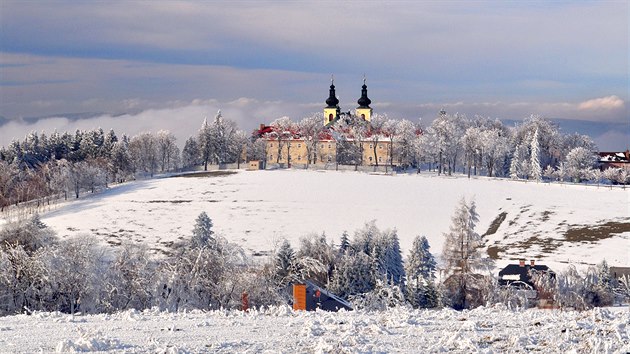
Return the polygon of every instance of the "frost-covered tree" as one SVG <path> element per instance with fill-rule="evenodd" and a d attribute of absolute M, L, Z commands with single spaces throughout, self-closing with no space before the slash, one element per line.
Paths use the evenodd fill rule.
<path fill-rule="evenodd" d="M 283 156 L 287 156 L 286 160 L 290 163 L 290 151 L 291 145 L 288 143 L 295 137 L 297 130 L 297 125 L 288 117 L 284 116 L 273 121 L 270 125 L 272 127 L 272 131 L 265 136 L 268 138 L 274 139 L 277 149 L 274 153 L 276 159 L 275 163 L 279 163 Z"/>
<path fill-rule="evenodd" d="M 158 154 L 156 138 L 151 132 L 144 132 L 132 137 L 129 143 L 128 148 L 131 159 L 135 172 L 149 173 L 151 177 L 157 171 L 158 165 Z"/>
<path fill-rule="evenodd" d="M 344 231 L 342 234 L 340 242 L 339 251 L 341 254 L 345 254 L 350 247 L 350 243 L 349 238 L 347 231 Z"/>
<path fill-rule="evenodd" d="M 399 120 L 397 129 L 398 133 L 397 144 L 391 151 L 399 158 L 400 165 L 409 167 L 412 166 L 416 167 L 418 162 L 417 153 L 417 147 L 418 137 L 422 131 L 421 128 L 409 120 L 404 119 L 400 121 Z"/>
<path fill-rule="evenodd" d="M 229 119 L 224 118 L 219 109 L 210 127 L 211 142 L 213 145 L 213 160 L 220 164 L 224 164 L 236 161 L 238 156 L 242 151 L 242 147 L 240 139 L 237 139 L 237 132 L 238 130 L 235 122 Z"/>
<path fill-rule="evenodd" d="M 630 175 L 628 171 L 624 169 L 620 168 L 608 168 L 603 171 L 602 176 L 610 181 L 614 183 L 624 184 L 624 185 L 628 183 Z"/>
<path fill-rule="evenodd" d="M 193 247 L 214 247 L 214 241 L 213 236 L 214 232 L 212 229 L 213 225 L 212 221 L 205 212 L 201 212 L 197 217 L 195 225 L 193 229 L 193 235 L 191 240 Z"/>
<path fill-rule="evenodd" d="M 325 269 L 325 272 L 312 274 L 315 280 L 322 284 L 326 284 L 330 279 L 335 266 L 336 258 L 335 253 L 332 246 L 327 242 L 325 234 L 318 235 L 314 234 L 308 236 L 300 239 L 300 247 L 297 253 L 298 259 L 310 258 L 320 262 Z"/>
<path fill-rule="evenodd" d="M 207 171 L 207 167 L 213 157 L 214 153 L 215 144 L 214 144 L 212 131 L 210 126 L 208 123 L 207 118 L 205 118 L 197 134 L 197 140 L 201 163 L 203 163 L 204 171 Z"/>
<path fill-rule="evenodd" d="M 475 273 L 490 265 L 490 260 L 481 252 L 482 241 L 481 236 L 474 230 L 479 218 L 476 210 L 475 201 L 468 202 L 462 198 L 452 217 L 452 222 L 448 232 L 443 234 L 445 239 L 441 257 L 445 263 L 447 272 L 450 276 L 446 281 L 452 306 L 456 308 L 466 308 L 477 301 L 479 289 L 475 289 L 479 275 Z"/>
<path fill-rule="evenodd" d="M 105 272 L 104 253 L 102 249 L 98 247 L 94 238 L 90 237 L 76 237 L 59 243 L 57 247 L 49 249 L 45 255 L 47 264 L 50 268 L 48 281 L 55 295 L 54 302 L 55 310 L 73 314 L 77 311 L 92 313 L 98 311 L 98 295 L 101 291 Z"/>
<path fill-rule="evenodd" d="M 543 176 L 547 178 L 547 179 L 551 181 L 555 180 L 556 176 L 556 172 L 554 168 L 552 166 L 548 165 L 544 170 L 543 172 Z"/>
<path fill-rule="evenodd" d="M 302 135 L 306 146 L 307 154 L 307 164 L 315 163 L 317 158 L 317 148 L 320 137 L 324 130 L 324 119 L 323 114 L 320 112 L 304 118 L 299 122 L 297 124 L 298 129 Z"/>
<path fill-rule="evenodd" d="M 480 249 L 482 242 L 481 236 L 474 230 L 479 217 L 476 211 L 476 205 L 474 201 L 468 202 L 462 197 L 451 219 L 452 223 L 448 232 L 443 234 L 445 238 L 442 256 L 447 268 L 450 272 L 467 274 L 484 267 L 487 263 Z"/>
<path fill-rule="evenodd" d="M 53 244 L 56 236 L 55 232 L 42 222 L 38 214 L 34 214 L 31 218 L 17 221 L 10 221 L 4 225 L 0 231 L 0 250 L 8 247 L 20 245 L 29 255 L 41 248 Z"/>
<path fill-rule="evenodd" d="M 431 281 L 435 280 L 436 260 L 429 250 L 430 248 L 428 241 L 425 236 L 416 236 L 414 240 L 405 266 L 407 278 L 410 279 L 421 277 Z"/>
<path fill-rule="evenodd" d="M 291 274 L 294 265 L 296 261 L 296 256 L 295 252 L 288 241 L 285 239 L 278 250 L 275 256 L 274 263 L 275 274 L 275 278 L 278 284 L 285 284 L 287 279 Z"/>
<path fill-rule="evenodd" d="M 176 138 L 171 132 L 164 130 L 159 130 L 156 135 L 156 141 L 158 161 L 159 168 L 161 172 L 163 172 L 176 169 L 179 158 L 179 149 L 176 144 Z"/>
<path fill-rule="evenodd" d="M 595 156 L 592 151 L 586 149 L 582 147 L 578 147 L 571 150 L 567 155 L 565 163 L 568 175 L 576 182 L 588 179 L 596 161 Z"/>
<path fill-rule="evenodd" d="M 186 141 L 183 148 L 182 153 L 182 167 L 188 169 L 192 168 L 200 164 L 200 152 L 198 144 L 194 137 L 190 136 Z"/>
<path fill-rule="evenodd" d="M 374 289 L 376 282 L 373 272 L 372 259 L 366 254 L 361 251 L 356 253 L 347 253 L 341 257 L 335 269 L 329 285 L 330 290 L 341 297 L 346 298 L 351 295 L 356 295 L 368 292 Z"/>
<path fill-rule="evenodd" d="M 115 250 L 113 259 L 109 265 L 107 273 L 105 274 L 104 291 L 105 294 L 102 299 L 102 306 L 105 311 L 112 311 L 130 309 L 142 310 L 153 306 L 153 289 L 156 279 L 156 262 L 152 260 L 147 247 L 136 243 L 126 242 Z"/>
<path fill-rule="evenodd" d="M 127 177 L 131 174 L 132 169 L 131 162 L 131 158 L 128 149 L 127 143 L 124 141 L 115 141 L 111 149 L 109 164 L 109 170 L 111 177 L 112 181 L 121 182 L 125 181 Z"/>
<path fill-rule="evenodd" d="M 436 150 L 438 155 L 439 173 L 446 172 L 450 175 L 456 167 L 459 154 L 461 150 L 461 139 L 467 127 L 467 121 L 465 117 L 459 114 L 451 115 L 441 111 L 439 116 L 434 120 L 428 130 L 428 133 L 433 136 L 432 141 Z"/>
<path fill-rule="evenodd" d="M 438 306 L 438 293 L 434 283 L 435 277 L 436 262 L 429 250 L 430 246 L 425 236 L 417 236 L 414 240 L 409 256 L 405 265 L 407 282 L 406 289 L 407 299 L 414 308 L 431 308 Z"/>
<path fill-rule="evenodd" d="M 284 240 L 282 244 L 276 253 L 273 266 L 274 268 L 274 273 L 273 277 L 277 286 L 281 288 L 292 282 L 301 281 L 308 279 L 316 275 L 327 273 L 328 268 L 318 260 L 307 256 L 298 257 L 288 241 Z"/>
<path fill-rule="evenodd" d="M 398 285 L 402 287 L 405 276 L 405 272 L 401 252 L 397 231 L 394 229 L 380 232 L 375 240 L 372 253 L 372 257 L 376 260 L 375 264 L 378 265 L 375 276 L 393 284 Z"/>
<path fill-rule="evenodd" d="M 538 129 L 536 129 L 532 138 L 530 146 L 530 162 L 531 166 L 530 169 L 531 173 L 530 174 L 530 178 L 540 182 L 542 173 L 541 168 L 540 161 L 539 157 L 540 153 L 539 143 L 538 139 L 539 139 Z"/>
<path fill-rule="evenodd" d="M 476 175 L 479 161 L 479 157 L 482 156 L 483 146 L 482 140 L 483 134 L 483 130 L 478 127 L 469 127 L 465 132 L 461 139 L 461 142 L 464 152 L 466 167 L 468 178 L 470 178 L 471 174 L 471 170 L 474 166 L 474 174 Z"/>
<path fill-rule="evenodd" d="M 556 166 L 559 162 L 563 160 L 562 135 L 560 134 L 558 125 L 549 120 L 537 115 L 531 115 L 516 127 L 514 135 L 514 142 L 513 146 L 520 145 L 526 147 L 530 145 L 533 136 L 536 130 L 538 130 L 539 156 L 539 161 L 541 166 L 551 165 Z"/>

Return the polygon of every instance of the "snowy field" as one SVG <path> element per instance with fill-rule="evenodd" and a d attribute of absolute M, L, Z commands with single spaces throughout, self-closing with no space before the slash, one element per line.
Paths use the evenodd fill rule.
<path fill-rule="evenodd" d="M 178 313 L 142 312 L 130 311 L 109 315 L 72 316 L 58 313 L 37 313 L 31 316 L 19 315 L 0 318 L 0 352 L 71 352 L 75 351 L 179 353 L 192 352 L 259 353 L 335 353 L 380 352 L 428 353 L 438 352 L 469 353 L 481 352 L 600 353 L 624 353 L 630 351 L 630 313 L 627 308 L 597 309 L 581 312 L 550 310 L 530 310 L 515 312 L 499 307 L 477 309 L 459 312 L 452 310 L 411 310 L 402 308 L 368 314 L 359 312 L 294 312 L 286 306 L 258 312 L 225 311 Z"/>
<path fill-rule="evenodd" d="M 475 199 L 480 219 L 476 231 L 484 235 L 494 222 L 495 233 L 486 236 L 486 246 L 494 249 L 500 266 L 520 258 L 535 259 L 559 270 L 571 262 L 580 268 L 606 259 L 611 266 L 630 266 L 630 189 L 577 185 L 537 183 L 488 178 L 442 177 L 432 174 L 389 175 L 331 171 L 276 170 L 272 171 L 241 171 L 232 175 L 210 177 L 166 178 L 140 181 L 111 188 L 107 191 L 70 202 L 42 215 L 42 220 L 64 237 L 76 235 L 94 235 L 107 244 L 115 245 L 126 239 L 145 243 L 158 252 L 169 249 L 170 243 L 190 237 L 196 216 L 204 210 L 213 220 L 215 231 L 241 246 L 251 254 L 267 254 L 285 237 L 297 248 L 300 237 L 323 232 L 337 244 L 344 229 L 351 235 L 366 222 L 374 219 L 380 229 L 397 228 L 405 257 L 415 235 L 427 235 L 434 254 L 439 255 L 443 241 L 442 233 L 448 230 L 454 207 L 462 196 Z"/>

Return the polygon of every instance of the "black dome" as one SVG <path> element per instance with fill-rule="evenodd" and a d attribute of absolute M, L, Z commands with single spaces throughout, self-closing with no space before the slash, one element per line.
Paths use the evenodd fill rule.
<path fill-rule="evenodd" d="M 362 88 L 361 96 L 357 102 L 358 102 L 359 106 L 359 108 L 370 108 L 369 105 L 371 104 L 371 100 L 368 98 L 367 93 L 367 86 L 364 81 Z"/>
<path fill-rule="evenodd" d="M 336 97 L 334 84 L 331 83 L 329 92 L 329 96 L 325 101 L 328 106 L 332 108 L 337 106 L 339 103 L 339 101 Z"/>

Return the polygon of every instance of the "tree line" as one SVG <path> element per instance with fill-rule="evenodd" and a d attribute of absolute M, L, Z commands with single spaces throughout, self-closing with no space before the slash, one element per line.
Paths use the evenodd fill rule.
<path fill-rule="evenodd" d="M 355 232 L 352 238 L 345 231 L 335 246 L 324 234 L 302 237 L 297 251 L 285 240 L 266 262 L 254 262 L 241 248 L 214 233 L 212 220 L 204 211 L 197 217 L 192 233 L 175 244 L 166 255 L 152 254 L 145 244 L 124 243 L 116 247 L 104 247 L 88 234 L 62 240 L 36 216 L 8 223 L 0 231 L 0 315 L 46 311 L 97 313 L 134 309 L 141 310 L 156 307 L 164 311 L 240 309 L 242 293 L 247 293 L 250 307 L 259 308 L 288 303 L 291 299 L 290 284 L 311 280 L 350 300 L 356 309 L 377 310 L 398 306 L 410 306 L 414 308 L 435 308 L 448 307 L 459 309 L 502 303 L 513 309 L 525 308 L 533 305 L 521 289 L 499 286 L 496 276 L 490 272 L 492 262 L 481 249 L 482 239 L 474 230 L 478 219 L 475 202 L 462 199 L 453 214 L 449 231 L 444 233 L 444 244 L 441 256 L 443 268 L 439 270 L 426 237 L 417 235 L 407 257 L 403 258 L 395 229 L 381 230 L 371 221 Z M 572 266 L 553 277 L 543 274 L 533 274 L 537 290 L 560 306 L 581 309 L 612 304 L 615 298 L 630 300 L 630 278 L 612 279 L 606 264 L 602 262 L 581 275 Z"/>
<path fill-rule="evenodd" d="M 134 178 L 183 169 L 208 168 L 209 164 L 229 164 L 252 160 L 260 160 L 266 163 L 269 153 L 264 137 L 278 142 L 272 155 L 278 160 L 284 150 L 290 149 L 290 140 L 299 139 L 306 145 L 307 155 L 306 166 L 323 160 L 322 141 L 328 139 L 336 142 L 335 156 L 327 156 L 325 160 L 348 165 L 363 165 L 365 140 L 371 143 L 377 165 L 376 149 L 379 142 L 386 141 L 391 145 L 389 163 L 404 167 L 435 170 L 440 174 L 464 173 L 468 175 L 481 175 L 529 180 L 610 182 L 624 184 L 628 183 L 630 176 L 627 170 L 611 168 L 602 172 L 598 168 L 597 147 L 589 136 L 577 134 L 562 134 L 558 125 L 538 116 L 531 116 L 515 127 L 508 127 L 499 120 L 476 116 L 471 119 L 459 114 L 452 115 L 442 111 L 428 127 L 423 127 L 419 122 L 391 119 L 385 114 L 375 114 L 371 123 L 341 120 L 332 130 L 324 127 L 322 113 L 317 113 L 295 122 L 286 117 L 276 119 L 264 134 L 248 134 L 238 128 L 235 122 L 222 116 L 221 111 L 210 121 L 204 120 L 197 134 L 186 139 L 181 151 L 173 134 L 162 129 L 156 133 L 146 132 L 130 137 L 101 129 L 49 134 L 31 132 L 22 141 L 14 140 L 6 147 L 0 147 L 0 212 L 10 205 L 31 201 L 31 206 L 36 210 L 47 204 L 55 197 L 78 197 L 83 191 L 93 191 Z"/>

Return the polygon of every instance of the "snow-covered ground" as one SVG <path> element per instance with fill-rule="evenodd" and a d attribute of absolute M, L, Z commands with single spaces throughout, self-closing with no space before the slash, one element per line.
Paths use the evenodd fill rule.
<path fill-rule="evenodd" d="M 294 312 L 285 306 L 257 312 L 223 311 L 179 313 L 162 313 L 150 310 L 143 312 L 129 311 L 113 314 L 73 316 L 57 313 L 37 313 L 33 315 L 19 315 L 0 318 L 0 352 L 70 352 L 74 351 L 170 353 L 201 352 L 257 353 L 261 352 L 288 353 L 400 352 L 409 353 L 453 352 L 458 353 L 489 352 L 501 353 L 514 352 L 567 353 L 624 353 L 630 351 L 630 314 L 627 307 L 611 311 L 607 309 L 597 309 L 581 312 L 550 310 L 530 310 L 515 312 L 498 306 L 493 308 L 478 308 L 470 311 L 393 309 L 383 312 L 364 313 L 355 311 L 334 313 L 320 312 Z"/>
<path fill-rule="evenodd" d="M 431 173 L 390 175 L 335 171 L 275 170 L 270 171 L 240 171 L 233 175 L 209 177 L 167 178 L 140 181 L 111 188 L 104 192 L 67 203 L 41 216 L 42 220 L 56 230 L 61 237 L 81 234 L 94 235 L 113 246 L 124 239 L 148 243 L 152 248 L 166 250 L 170 243 L 189 237 L 198 214 L 204 211 L 213 219 L 215 231 L 254 254 L 271 250 L 285 237 L 297 248 L 299 239 L 310 233 L 324 233 L 337 244 L 344 229 L 351 234 L 366 222 L 375 219 L 379 228 L 397 228 L 405 255 L 416 235 L 427 235 L 434 254 L 439 254 L 443 241 L 442 233 L 448 230 L 452 213 L 460 198 L 475 199 L 480 217 L 477 230 L 482 235 L 502 212 L 506 217 L 494 234 L 487 236 L 487 245 L 498 249 L 498 267 L 520 258 L 536 259 L 558 270 L 573 262 L 579 267 L 606 259 L 612 266 L 630 266 L 630 189 L 561 184 L 550 184 L 489 178 L 441 177 Z M 569 229 L 587 225 L 587 232 L 609 222 L 629 230 L 615 233 L 614 229 L 600 238 L 569 241 L 565 234 Z"/>

